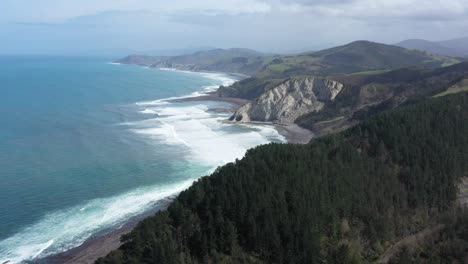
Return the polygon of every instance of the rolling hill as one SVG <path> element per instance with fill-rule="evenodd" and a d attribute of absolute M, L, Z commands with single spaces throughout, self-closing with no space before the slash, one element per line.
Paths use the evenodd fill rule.
<path fill-rule="evenodd" d="M 468 78 L 468 61 L 450 66 L 434 69 L 426 69 L 404 68 L 377 74 L 371 74 L 347 75 L 337 76 L 331 79 L 343 84 L 343 88 L 333 101 L 327 102 L 323 108 L 318 111 L 311 112 L 300 117 L 295 121 L 300 125 L 313 131 L 318 135 L 322 135 L 335 131 L 341 130 L 378 113 L 392 109 L 400 105 L 411 103 L 430 97 L 465 91 Z"/>
<path fill-rule="evenodd" d="M 394 45 L 408 49 L 412 49 L 425 51 L 434 54 L 438 54 L 450 56 L 459 56 L 463 55 L 461 54 L 455 50 L 454 50 L 439 43 L 425 40 L 421 39 L 409 39 L 400 42 Z"/>
<path fill-rule="evenodd" d="M 136 55 L 132 55 L 116 61 L 117 63 L 136 64 L 159 68 L 172 68 L 181 70 L 200 71 L 211 71 L 243 74 L 250 75 L 254 74 L 260 70 L 266 63 L 270 61 L 270 55 L 248 49 L 236 48 L 230 49 L 215 49 L 203 51 L 200 51 L 190 54 L 167 57 Z"/>
<path fill-rule="evenodd" d="M 305 75 L 333 76 L 335 75 L 355 73 L 372 73 L 405 67 L 434 68 L 451 65 L 460 61 L 450 57 L 430 54 L 416 50 L 410 50 L 395 46 L 365 41 L 357 41 L 348 44 L 316 52 L 287 56 L 276 56 L 272 57 L 270 62 L 265 61 L 266 65 L 254 76 L 241 82 L 236 83 L 230 87 L 221 87 L 218 95 L 226 97 L 239 97 L 245 99 L 253 99 L 270 88 L 273 81 L 273 86 L 288 78 Z"/>
<path fill-rule="evenodd" d="M 420 50 L 435 54 L 439 54 L 448 56 L 461 57 L 468 57 L 468 37 L 460 38 L 442 41 L 431 41 L 419 39 L 411 39 L 402 41 L 394 45 L 409 49 L 413 49 Z"/>

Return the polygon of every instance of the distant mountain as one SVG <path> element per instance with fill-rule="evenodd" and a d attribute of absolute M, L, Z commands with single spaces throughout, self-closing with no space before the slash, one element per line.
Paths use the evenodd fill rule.
<path fill-rule="evenodd" d="M 443 41 L 439 42 L 440 44 L 448 47 L 456 51 L 461 55 L 459 56 L 468 57 L 468 37 L 463 37 L 465 38 L 460 38 Z"/>
<path fill-rule="evenodd" d="M 239 48 L 225 49 L 215 49 L 175 56 L 154 56 L 134 55 L 115 61 L 120 63 L 135 64 L 161 68 L 170 68 L 194 71 L 212 71 L 247 74 L 262 79 L 284 79 L 292 76 L 313 74 L 324 75 L 349 73 L 391 69 L 413 66 L 428 68 L 434 68 L 459 62 L 458 60 L 445 56 L 429 54 L 422 51 L 405 49 L 400 47 L 366 41 L 356 41 L 349 44 L 315 52 L 308 52 L 292 55 L 281 55 L 267 54 L 252 50 Z"/>
<path fill-rule="evenodd" d="M 212 71 L 244 74 L 249 75 L 255 74 L 258 71 L 268 62 L 271 55 L 248 49 L 238 48 L 232 48 L 230 49 L 215 49 L 197 52 L 189 54 L 174 56 L 154 56 L 132 55 L 116 61 L 119 63 L 144 65 L 159 68 L 172 68 L 181 70 L 200 71 Z"/>
<path fill-rule="evenodd" d="M 464 37 L 466 38 L 461 38 L 443 41 L 431 41 L 420 39 L 413 39 L 405 40 L 394 45 L 409 49 L 415 49 L 424 51 L 435 54 L 439 54 L 449 56 L 464 57 L 468 57 L 468 37 Z"/>
<path fill-rule="evenodd" d="M 398 46 L 408 49 L 414 49 L 426 51 L 430 53 L 436 54 L 440 54 L 450 56 L 459 56 L 456 51 L 451 49 L 436 42 L 429 41 L 420 39 L 408 39 L 410 40 L 405 40 L 396 44 Z"/>
<path fill-rule="evenodd" d="M 432 68 L 438 67 L 451 62 L 451 58 L 441 57 L 436 57 L 426 53 L 412 50 L 408 50 L 400 47 L 367 41 L 356 41 L 345 45 L 319 51 L 314 53 L 306 54 L 314 58 L 318 58 L 320 63 L 325 65 L 323 72 L 330 73 L 346 73 L 362 71 L 390 69 L 413 66 Z"/>
<path fill-rule="evenodd" d="M 200 51 L 205 51 L 215 49 L 215 47 L 206 47 L 200 46 L 202 47 L 189 47 L 185 48 L 165 49 L 155 49 L 138 52 L 140 54 L 144 54 L 154 56 L 175 56 L 194 53 Z"/>
<path fill-rule="evenodd" d="M 429 54 L 425 52 L 416 50 L 410 50 L 395 46 L 365 41 L 357 41 L 345 45 L 319 51 L 287 56 L 275 56 L 253 77 L 234 84 L 233 86 L 227 87 L 222 87 L 219 91 L 219 96 L 232 97 L 238 97 L 246 99 L 254 99 L 262 93 L 285 80 L 296 76 L 313 75 L 327 76 L 353 73 L 382 71 L 406 67 L 435 68 L 450 65 L 459 62 L 459 60 L 446 56 Z"/>
<path fill-rule="evenodd" d="M 130 55 L 121 59 L 114 61 L 116 63 L 127 64 L 131 64 L 143 66 L 150 66 L 163 60 L 168 58 L 169 57 L 153 56 L 145 55 L 141 55 L 133 54 L 135 55 Z"/>

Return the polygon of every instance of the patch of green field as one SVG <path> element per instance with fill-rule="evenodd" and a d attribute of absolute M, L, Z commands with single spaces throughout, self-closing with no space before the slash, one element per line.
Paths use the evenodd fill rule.
<path fill-rule="evenodd" d="M 290 67 L 290 66 L 286 64 L 282 63 L 280 64 L 272 64 L 268 66 L 268 70 L 274 72 L 283 72 L 291 68 Z"/>
<path fill-rule="evenodd" d="M 357 72 L 349 74 L 350 75 L 374 75 L 383 73 L 391 71 L 387 69 L 388 70 L 377 70 L 367 71 Z"/>
<path fill-rule="evenodd" d="M 450 87 L 445 91 L 436 95 L 432 96 L 435 97 L 439 97 L 444 96 L 450 94 L 458 93 L 468 91 L 468 79 L 465 79 L 460 82 Z"/>

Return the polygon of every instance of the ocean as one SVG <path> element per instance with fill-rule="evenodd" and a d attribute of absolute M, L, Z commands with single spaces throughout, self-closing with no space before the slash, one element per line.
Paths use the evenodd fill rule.
<path fill-rule="evenodd" d="M 108 233 L 136 216 L 152 209 L 159 200 L 174 195 L 190 186 L 199 177 L 207 175 L 219 166 L 242 157 L 248 148 L 274 141 L 280 142 L 285 140 L 273 127 L 233 124 L 224 122 L 232 113 L 212 109 L 229 109 L 229 104 L 221 102 L 169 102 L 165 99 L 201 95 L 221 85 L 228 85 L 235 82 L 230 76 L 218 73 L 197 73 L 152 69 L 138 66 L 111 64 L 111 58 L 27 56 L 2 56 L 0 63 L 0 262 L 20 263 L 53 255 L 75 248 L 94 235 Z"/>

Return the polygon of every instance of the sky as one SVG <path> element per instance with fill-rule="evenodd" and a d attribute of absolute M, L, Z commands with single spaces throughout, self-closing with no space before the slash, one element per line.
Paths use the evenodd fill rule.
<path fill-rule="evenodd" d="M 362 39 L 391 44 L 406 39 L 418 38 L 432 40 L 442 40 L 468 36 L 468 0 L 78 0 L 0 0 L 0 54 L 83 54 L 124 55 L 128 53 L 155 53 L 172 50 L 205 47 L 217 47 L 221 48 L 242 47 L 268 52 L 291 52 L 309 50 L 316 50 Z"/>

